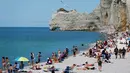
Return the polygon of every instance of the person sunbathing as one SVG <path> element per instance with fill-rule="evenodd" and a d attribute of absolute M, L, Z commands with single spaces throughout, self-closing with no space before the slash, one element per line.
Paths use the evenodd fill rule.
<path fill-rule="evenodd" d="M 71 65 L 73 66 L 67 66 L 65 70 L 64 69 L 63 73 L 69 73 L 73 70 L 76 69 L 76 64 Z"/>
<path fill-rule="evenodd" d="M 36 62 L 36 70 L 41 70 L 40 65 L 39 66 L 38 62 Z"/>
<path fill-rule="evenodd" d="M 36 70 L 36 64 L 33 64 L 31 69 Z"/>
<path fill-rule="evenodd" d="M 79 66 L 80 68 L 77 69 L 80 70 L 94 70 L 95 68 L 94 66 L 93 68 L 94 64 L 88 64 L 88 62 L 86 62 L 86 63 Z"/>

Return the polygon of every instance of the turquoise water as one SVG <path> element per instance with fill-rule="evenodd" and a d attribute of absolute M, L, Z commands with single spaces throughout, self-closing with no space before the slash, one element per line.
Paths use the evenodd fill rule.
<path fill-rule="evenodd" d="M 39 51 L 42 52 L 42 61 L 45 61 L 48 56 L 51 56 L 52 51 L 53 52 L 57 52 L 58 49 L 63 50 L 67 47 L 71 50 L 73 45 L 78 45 L 81 51 L 87 48 L 87 44 L 90 43 L 95 42 L 95 41 L 100 39 L 100 34 L 96 32 L 92 32 L 74 31 L 61 31 L 53 32 L 49 30 L 49 28 L 42 27 L 32 28 L 22 28 L 14 27 L 6 28 L 2 27 L 4 28 L 0 28 L 0 57 L 6 56 L 10 58 L 11 63 L 14 63 L 14 59 L 17 57 L 22 56 L 24 56 L 30 59 L 30 52 L 36 53 L 35 54 L 35 58 L 37 55 L 37 54 Z M 85 44 L 84 48 L 83 46 L 82 48 L 81 44 Z M 1 57 L 0 59 L 1 61 Z"/>

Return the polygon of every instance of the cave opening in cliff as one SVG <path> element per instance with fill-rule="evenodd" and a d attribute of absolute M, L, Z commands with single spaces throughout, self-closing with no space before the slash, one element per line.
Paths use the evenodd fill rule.
<path fill-rule="evenodd" d="M 117 0 L 117 4 L 119 4 L 121 0 Z"/>
<path fill-rule="evenodd" d="M 108 13 L 106 12 L 105 18 L 108 18 Z"/>
<path fill-rule="evenodd" d="M 53 31 L 59 31 L 60 29 L 60 27 L 54 27 L 50 30 Z"/>

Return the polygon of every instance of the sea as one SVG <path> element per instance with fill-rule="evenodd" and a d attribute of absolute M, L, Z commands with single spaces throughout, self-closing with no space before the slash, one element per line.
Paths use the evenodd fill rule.
<path fill-rule="evenodd" d="M 100 33 L 96 32 L 77 31 L 51 31 L 50 32 L 49 27 L 0 27 L 0 60 L 1 62 L 2 57 L 8 57 L 10 61 L 10 63 L 14 64 L 15 60 L 15 58 L 20 57 L 25 57 L 29 59 L 30 61 L 30 54 L 32 51 L 35 55 L 35 62 L 37 59 L 37 55 L 39 51 L 40 53 L 41 51 L 42 55 L 41 61 L 46 61 L 46 59 L 52 55 L 52 52 L 57 52 L 59 50 L 63 51 L 66 49 L 64 48 L 69 48 L 71 54 L 72 47 L 77 45 L 79 50 L 83 50 L 88 49 L 88 45 L 91 43 L 98 41 L 96 40 L 100 40 L 103 38 L 99 37 L 102 35 Z M 0 62 L 0 66 L 2 65 Z M 82 45 L 83 43 L 83 47 Z"/>

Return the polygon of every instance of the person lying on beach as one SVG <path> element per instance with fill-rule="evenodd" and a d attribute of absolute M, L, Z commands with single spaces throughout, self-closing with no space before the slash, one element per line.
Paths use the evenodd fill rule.
<path fill-rule="evenodd" d="M 38 62 L 36 62 L 36 70 L 41 70 L 40 66 Z"/>
<path fill-rule="evenodd" d="M 88 57 L 89 56 L 88 52 L 84 53 L 84 52 L 79 56 L 83 56 Z"/>
<path fill-rule="evenodd" d="M 94 64 L 88 64 L 88 62 L 86 62 L 86 63 L 81 65 L 77 65 L 77 67 L 80 67 L 76 69 L 80 70 L 94 70 L 95 69 Z"/>
<path fill-rule="evenodd" d="M 41 70 L 40 66 L 37 61 L 35 65 L 34 63 L 33 66 L 31 69 L 36 70 Z"/>
<path fill-rule="evenodd" d="M 65 70 L 64 69 L 63 73 L 69 73 L 76 69 L 76 64 L 71 65 L 73 66 L 67 66 Z"/>

